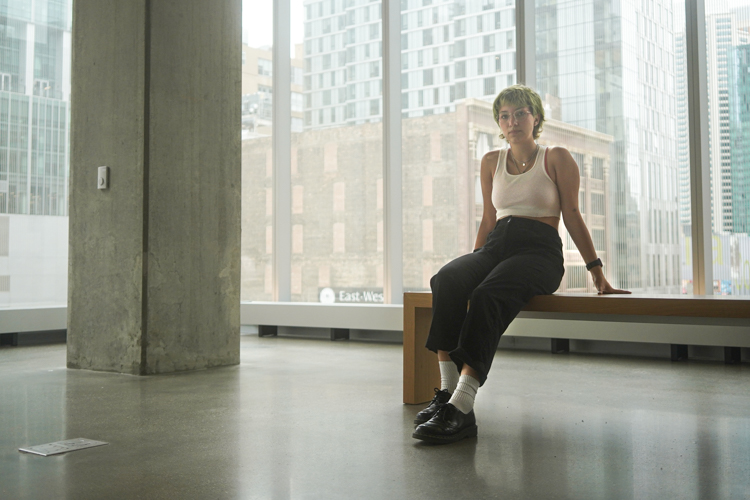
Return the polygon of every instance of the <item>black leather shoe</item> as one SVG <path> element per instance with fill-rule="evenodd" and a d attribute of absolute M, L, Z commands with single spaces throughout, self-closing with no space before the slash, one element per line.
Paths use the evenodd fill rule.
<path fill-rule="evenodd" d="M 435 388 L 435 395 L 428 406 L 417 414 L 413 424 L 419 425 L 429 421 L 436 412 L 438 408 L 450 400 L 451 394 L 446 390 L 439 390 Z"/>
<path fill-rule="evenodd" d="M 473 437 L 477 436 L 477 428 L 475 416 L 473 409 L 468 415 L 463 413 L 450 403 L 446 403 L 438 408 L 434 416 L 427 422 L 418 426 L 412 436 L 413 438 L 433 443 L 440 444 L 452 443 L 468 437 Z"/>

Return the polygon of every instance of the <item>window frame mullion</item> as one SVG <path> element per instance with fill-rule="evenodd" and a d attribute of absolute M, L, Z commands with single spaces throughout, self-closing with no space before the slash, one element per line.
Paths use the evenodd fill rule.
<path fill-rule="evenodd" d="M 694 295 L 713 295 L 713 274 L 711 212 L 710 193 L 708 96 L 705 4 L 703 0 L 686 0 L 685 4 L 688 113 L 688 132 L 690 148 L 691 252 L 692 253 L 693 291 Z"/>
<path fill-rule="evenodd" d="M 273 301 L 291 302 L 291 54 L 291 25 L 290 0 L 273 0 L 273 15 L 272 122 L 273 192 Z"/>
<path fill-rule="evenodd" d="M 532 88 L 536 89 L 535 26 L 535 0 L 516 0 L 515 4 L 516 24 L 516 64 L 517 82 L 522 83 Z"/>
<path fill-rule="evenodd" d="M 382 0 L 383 86 L 383 226 L 384 269 L 383 276 L 384 284 L 384 303 L 389 304 L 403 304 L 402 184 L 401 121 L 401 14 L 400 0 Z"/>

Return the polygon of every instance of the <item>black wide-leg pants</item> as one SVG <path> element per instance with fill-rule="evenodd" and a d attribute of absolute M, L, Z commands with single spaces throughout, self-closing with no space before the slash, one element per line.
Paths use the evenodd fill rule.
<path fill-rule="evenodd" d="M 480 386 L 486 381 L 500 338 L 516 315 L 534 296 L 550 294 L 557 290 L 564 274 L 562 244 L 556 229 L 547 224 L 530 219 L 511 216 L 499 220 L 488 236 L 485 246 L 473 253 L 459 257 L 445 265 L 431 280 L 433 298 L 432 321 L 426 347 L 434 352 L 448 350 L 459 371 L 465 363 L 480 374 Z"/>

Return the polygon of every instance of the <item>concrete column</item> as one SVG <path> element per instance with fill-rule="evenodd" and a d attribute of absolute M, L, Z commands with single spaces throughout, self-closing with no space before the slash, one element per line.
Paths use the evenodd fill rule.
<path fill-rule="evenodd" d="M 71 104 L 71 149 L 68 326 L 68 367 L 136 374 L 155 374 L 239 363 L 240 241 L 240 167 L 241 1 L 237 0 L 75 0 L 73 10 L 73 51 Z M 97 190 L 97 168 L 101 165 L 110 167 L 110 184 L 107 190 Z"/>

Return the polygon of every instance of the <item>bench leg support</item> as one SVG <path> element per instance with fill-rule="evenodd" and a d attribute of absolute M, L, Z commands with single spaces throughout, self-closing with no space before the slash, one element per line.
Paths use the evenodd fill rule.
<path fill-rule="evenodd" d="M 440 375 L 437 355 L 425 348 L 425 344 L 431 324 L 431 309 L 422 307 L 410 307 L 405 303 L 404 312 L 404 356 L 403 367 L 404 373 L 403 380 L 404 384 L 403 399 L 404 404 L 422 404 L 430 401 L 434 395 L 433 388 L 440 387 Z"/>
<path fill-rule="evenodd" d="M 258 329 L 258 333 L 259 337 L 278 337 L 278 326 L 263 325 L 259 325 Z"/>
<path fill-rule="evenodd" d="M 342 340 L 350 340 L 350 329 L 331 328 L 331 341 Z"/>
<path fill-rule="evenodd" d="M 565 353 L 569 353 L 569 339 L 561 339 L 551 338 L 551 353 L 554 354 Z"/>
<path fill-rule="evenodd" d="M 6 345 L 13 346 L 18 346 L 18 333 L 6 333 L 4 334 L 0 334 L 0 346 Z"/>
<path fill-rule="evenodd" d="M 680 344 L 671 344 L 671 361 L 679 361 L 688 359 L 688 346 Z"/>
<path fill-rule="evenodd" d="M 724 360 L 725 364 L 737 364 L 741 363 L 741 348 L 737 347 L 724 347 Z"/>

